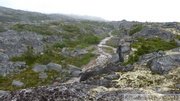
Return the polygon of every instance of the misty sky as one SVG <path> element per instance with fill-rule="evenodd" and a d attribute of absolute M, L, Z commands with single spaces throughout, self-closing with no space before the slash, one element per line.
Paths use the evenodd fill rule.
<path fill-rule="evenodd" d="M 153 21 L 157 22 L 161 22 L 176 21 L 180 22 L 180 11 L 179 13 L 180 7 L 180 0 L 0 0 L 0 6 L 3 6 L 18 9 L 26 10 L 31 11 L 35 11 L 45 13 L 51 13 L 72 14 L 85 15 L 101 17 L 108 20 L 121 20 L 125 19 L 131 21 L 149 21 L 153 22 Z"/>

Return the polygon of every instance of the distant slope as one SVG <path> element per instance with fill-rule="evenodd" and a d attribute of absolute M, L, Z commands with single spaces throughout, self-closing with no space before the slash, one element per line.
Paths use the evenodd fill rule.
<path fill-rule="evenodd" d="M 89 16 L 83 16 L 71 14 L 72 15 L 58 14 L 51 14 L 48 16 L 54 20 L 70 20 L 74 19 L 75 20 L 84 20 L 97 21 L 107 21 L 104 19 L 99 17 Z"/>
<path fill-rule="evenodd" d="M 103 19 L 98 17 L 86 16 L 71 15 L 57 14 L 44 14 L 36 12 L 25 11 L 21 10 L 17 10 L 13 9 L 0 6 L 0 22 L 11 22 L 26 21 L 34 21 L 49 20 L 76 20 L 74 19 L 79 20 L 84 20 L 99 21 L 106 21 Z"/>
<path fill-rule="evenodd" d="M 105 19 L 98 17 L 90 16 L 84 15 L 86 16 L 73 15 L 68 15 L 72 17 L 72 18 L 79 19 L 87 20 L 96 21 L 107 21 Z"/>
<path fill-rule="evenodd" d="M 0 5 L 0 22 L 5 22 L 9 21 L 7 22 L 18 21 L 31 21 L 46 20 L 51 20 L 50 17 L 44 14 L 39 13 L 35 12 L 31 12 L 19 10 L 15 10 L 10 8 L 2 7 Z"/>

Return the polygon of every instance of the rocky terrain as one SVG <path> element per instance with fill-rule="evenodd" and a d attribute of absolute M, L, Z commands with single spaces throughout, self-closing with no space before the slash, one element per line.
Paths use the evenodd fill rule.
<path fill-rule="evenodd" d="M 24 11 L 15 11 L 11 16 L 11 17 L 0 22 L 0 101 L 60 101 L 64 100 L 71 101 L 128 101 L 135 100 L 139 101 L 153 95 L 160 100 L 166 101 L 165 97 L 175 97 L 172 101 L 176 101 L 180 100 L 179 93 L 180 95 L 180 46 L 180 23 L 176 22 L 164 23 L 145 23 L 124 21 L 111 22 L 80 20 L 80 18 L 56 19 L 58 15 L 50 16 L 36 13 L 32 16 L 48 16 L 48 19 L 28 20 L 28 21 L 24 19 L 12 20 L 18 12 L 28 13 Z M 0 8 L 0 18 L 12 13 L 4 14 L 5 11 L 13 12 L 13 9 Z"/>

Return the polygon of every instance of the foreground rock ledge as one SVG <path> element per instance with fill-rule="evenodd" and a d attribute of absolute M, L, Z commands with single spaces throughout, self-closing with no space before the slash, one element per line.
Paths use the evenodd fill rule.
<path fill-rule="evenodd" d="M 11 92 L 4 95 L 0 98 L 0 101 L 63 101 L 61 100 L 70 101 L 90 101 L 94 100 L 103 101 L 123 101 L 125 95 L 130 94 L 145 94 L 145 92 L 136 89 L 126 90 L 106 90 L 109 89 L 102 86 L 100 87 L 93 85 L 89 85 L 81 83 L 73 83 L 75 84 L 58 85 L 46 86 L 34 88 L 27 89 L 23 89 L 18 91 Z M 164 92 L 162 93 L 180 94 L 180 92 L 176 91 L 173 92 Z M 100 90 L 94 90 L 97 89 L 100 88 Z"/>

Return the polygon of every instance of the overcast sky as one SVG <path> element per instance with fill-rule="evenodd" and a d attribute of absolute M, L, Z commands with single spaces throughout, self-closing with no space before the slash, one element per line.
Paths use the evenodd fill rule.
<path fill-rule="evenodd" d="M 180 0 L 0 0 L 0 6 L 3 6 L 18 9 L 26 10 L 31 11 L 35 11 L 45 13 L 51 13 L 72 14 L 85 15 L 101 17 L 108 20 L 121 20 L 125 19 L 131 21 L 140 21 L 163 22 L 176 21 L 180 22 Z"/>

